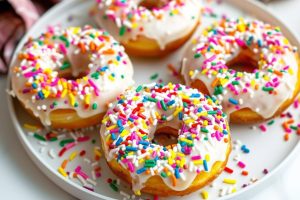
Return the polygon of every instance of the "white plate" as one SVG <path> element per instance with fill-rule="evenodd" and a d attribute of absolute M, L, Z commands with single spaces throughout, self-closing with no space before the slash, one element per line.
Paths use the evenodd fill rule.
<path fill-rule="evenodd" d="M 223 173 L 214 181 L 214 187 L 209 186 L 191 194 L 183 197 L 171 197 L 168 199 L 178 199 L 201 198 L 200 194 L 204 190 L 208 191 L 210 199 L 214 199 L 219 197 L 221 193 L 228 194 L 220 199 L 234 198 L 241 199 L 251 196 L 251 191 L 257 191 L 262 188 L 286 166 L 288 162 L 300 149 L 299 137 L 293 132 L 288 142 L 283 141 L 284 132 L 280 123 L 288 118 L 275 119 L 275 124 L 267 127 L 267 131 L 262 133 L 258 128 L 254 129 L 249 126 L 243 126 L 231 125 L 232 138 L 237 141 L 227 166 L 235 170 L 233 174 Z M 71 194 L 80 199 L 123 199 L 124 197 L 120 192 L 116 192 L 111 189 L 110 185 L 106 182 L 108 178 L 117 179 L 111 172 L 102 157 L 99 163 L 93 161 L 94 147 L 100 146 L 99 142 L 97 129 L 84 131 L 91 138 L 86 142 L 82 142 L 66 152 L 62 157 L 57 157 L 58 153 L 61 149 L 59 141 L 42 143 L 30 134 L 28 134 L 28 129 L 24 128 L 24 124 L 39 124 L 36 120 L 29 116 L 27 112 L 19 105 L 17 101 L 8 96 L 9 100 L 9 106 L 11 117 L 16 128 L 18 136 L 27 152 L 36 164 L 52 181 Z M 73 0 L 71 1 L 65 1 L 57 5 L 43 16 L 28 33 L 23 39 L 17 49 L 17 52 L 29 36 L 36 36 L 40 33 L 45 30 L 48 25 L 55 25 L 60 24 L 63 26 L 75 25 L 94 24 L 88 13 L 94 1 Z M 299 42 L 286 26 L 283 24 L 263 6 L 250 0 L 245 1 L 235 0 L 228 0 L 219 5 L 211 4 L 207 6 L 214 7 L 214 11 L 219 17 L 223 14 L 234 17 L 244 16 L 245 17 L 254 17 L 268 22 L 272 24 L 279 25 L 292 44 L 300 48 Z M 154 81 L 161 79 L 165 82 L 180 82 L 177 78 L 173 76 L 167 68 L 167 64 L 173 64 L 176 66 L 184 47 L 174 53 L 164 58 L 156 59 L 142 59 L 134 58 L 132 59 L 135 69 L 135 79 L 137 84 L 152 82 L 150 78 L 153 75 L 158 74 L 158 78 Z M 64 178 L 57 170 L 61 163 L 75 151 L 79 152 L 84 149 L 86 151 L 86 155 L 82 157 L 78 156 L 67 165 L 67 171 L 73 171 L 77 165 L 82 165 L 82 170 L 92 177 L 92 170 L 96 165 L 101 167 L 101 177 L 96 179 L 97 184 L 94 188 L 96 192 L 92 192 L 82 187 L 82 183 L 76 179 Z M 128 194 L 132 195 L 128 185 L 121 182 L 117 187 Z M 237 184 L 233 185 L 227 185 L 221 182 L 226 178 L 237 179 Z M 246 168 L 242 169 L 237 166 L 237 161 L 233 160 L 238 155 L 240 160 L 246 164 Z M 216 18 L 206 15 L 203 20 L 207 24 L 211 23 Z M 241 151 L 241 143 L 245 144 L 250 151 L 247 155 Z M 299 111 L 291 108 L 290 110 L 297 122 L 299 116 Z M 248 170 L 249 176 L 241 176 L 242 170 Z M 62 133 L 68 138 L 72 138 L 71 133 Z M 270 172 L 266 175 L 263 172 L 264 168 Z M 242 184 L 248 184 L 247 188 L 242 188 Z M 56 154 L 54 159 L 48 154 Z M 236 193 L 230 194 L 235 187 Z M 254 179 L 259 179 L 254 184 Z M 91 159 L 91 165 L 87 162 Z M 95 138 L 95 143 L 91 142 Z M 142 196 L 143 199 L 148 196 Z"/>

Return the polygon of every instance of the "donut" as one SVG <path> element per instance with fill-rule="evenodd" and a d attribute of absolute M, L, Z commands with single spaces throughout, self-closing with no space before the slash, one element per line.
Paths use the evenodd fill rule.
<path fill-rule="evenodd" d="M 20 51 L 11 68 L 11 79 L 12 91 L 24 107 L 32 114 L 39 119 L 43 125 L 58 128 L 75 129 L 95 125 L 100 123 L 99 118 L 103 117 L 107 109 L 108 103 L 113 100 L 128 87 L 133 84 L 133 70 L 131 62 L 125 52 L 123 47 L 117 42 L 105 31 L 95 29 L 89 26 L 79 27 L 59 28 L 61 27 L 50 27 L 48 31 L 43 33 L 38 37 L 34 39 L 29 39 Z"/>
<path fill-rule="evenodd" d="M 297 48 L 292 46 L 279 28 L 258 20 L 249 20 L 241 18 L 239 19 L 223 19 L 204 29 L 203 33 L 196 39 L 192 43 L 183 56 L 181 73 L 184 80 L 187 85 L 198 89 L 204 93 L 216 96 L 222 104 L 224 110 L 230 117 L 230 122 L 242 124 L 261 122 L 274 117 L 283 112 L 293 101 L 299 91 L 300 83 L 299 56 L 298 58 Z"/>
<path fill-rule="evenodd" d="M 123 1 L 115 0 L 97 0 L 97 14 L 95 14 L 95 20 L 99 26 L 104 28 L 123 44 L 127 52 L 131 55 L 148 57 L 161 56 L 165 55 L 179 47 L 187 41 L 193 33 L 200 21 L 200 3 L 196 0 L 160 0 L 156 1 L 152 0 L 127 0 Z"/>
<path fill-rule="evenodd" d="M 102 121 L 102 125 L 100 131 L 101 140 L 104 153 L 109 166 L 116 175 L 125 181 L 132 185 L 132 190 L 138 195 L 142 192 L 161 196 L 182 195 L 188 194 L 208 184 L 218 176 L 222 171 L 226 165 L 231 150 L 230 133 L 227 123 L 227 117 L 222 111 L 217 99 L 199 93 L 197 89 L 188 88 L 183 85 L 170 83 L 166 85 L 153 83 L 129 89 L 123 94 L 119 96 L 116 102 L 110 104 L 107 112 Z M 176 138 L 173 144 L 162 144 L 155 138 L 160 135 L 172 136 Z"/>

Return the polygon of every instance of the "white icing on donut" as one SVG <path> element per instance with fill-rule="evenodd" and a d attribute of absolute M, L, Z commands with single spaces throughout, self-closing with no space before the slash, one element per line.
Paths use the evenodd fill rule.
<path fill-rule="evenodd" d="M 132 187 L 135 192 L 140 190 L 144 187 L 144 183 L 151 177 L 155 175 L 160 176 L 166 185 L 174 190 L 179 191 L 187 189 L 194 180 L 198 173 L 202 171 L 209 173 L 214 163 L 218 161 L 225 161 L 229 146 L 229 137 L 226 115 L 222 113 L 222 107 L 218 105 L 216 99 L 211 99 L 206 97 L 195 89 L 189 89 L 182 85 L 178 84 L 159 85 L 154 84 L 142 85 L 134 89 L 129 89 L 124 94 L 119 97 L 117 102 L 112 103 L 107 113 L 102 122 L 103 123 L 100 131 L 101 139 L 106 159 L 109 161 L 115 160 L 125 169 L 129 171 L 132 179 Z M 164 126 L 171 127 L 178 130 L 178 143 L 168 149 L 165 147 L 151 142 L 157 129 Z M 173 182 L 172 176 L 176 178 L 176 183 Z M 149 170 L 147 175 L 145 171 Z"/>
<path fill-rule="evenodd" d="M 267 119 L 273 115 L 286 99 L 292 98 L 296 86 L 298 74 L 298 62 L 295 54 L 296 50 L 281 33 L 279 28 L 259 21 L 249 21 L 240 19 L 238 20 L 222 20 L 203 31 L 203 33 L 191 46 L 185 54 L 182 67 L 182 74 L 187 85 L 198 79 L 202 81 L 206 86 L 210 94 L 214 94 L 222 103 L 224 110 L 228 113 L 244 108 L 249 108 Z M 253 59 L 257 61 L 259 69 L 252 73 L 246 72 L 236 72 L 225 65 L 230 61 L 245 50 L 250 50 L 253 54 Z"/>
<path fill-rule="evenodd" d="M 19 100 L 40 119 L 44 125 L 51 125 L 49 115 L 53 110 L 62 109 L 71 109 L 76 111 L 79 117 L 84 118 L 90 117 L 106 111 L 108 103 L 113 100 L 128 87 L 133 84 L 133 69 L 131 63 L 122 46 L 118 43 L 106 32 L 86 26 L 85 28 L 73 27 L 62 29 L 58 27 L 53 27 L 34 40 L 30 39 L 19 53 L 19 56 L 14 63 L 12 67 L 12 88 Z M 66 74 L 77 76 L 84 72 L 84 76 L 75 80 L 70 80 L 60 77 Z M 65 119 L 71 122 L 73 119 Z"/>
<path fill-rule="evenodd" d="M 200 15 L 200 4 L 198 0 L 177 0 L 164 1 L 165 3 L 163 7 L 150 10 L 142 6 L 138 6 L 143 0 L 128 0 L 124 1 L 114 0 L 97 0 L 99 14 L 98 12 L 95 17 L 97 23 L 104 28 L 115 37 L 118 41 L 123 42 L 130 40 L 134 40 L 139 36 L 144 36 L 150 39 L 154 39 L 163 50 L 166 45 L 183 37 L 190 33 L 199 21 Z"/>

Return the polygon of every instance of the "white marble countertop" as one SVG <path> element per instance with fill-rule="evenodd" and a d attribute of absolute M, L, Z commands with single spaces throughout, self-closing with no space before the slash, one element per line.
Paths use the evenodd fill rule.
<path fill-rule="evenodd" d="M 0 152 L 0 192 L 0 199 L 28 199 L 32 200 L 69 199 L 76 199 L 65 192 L 49 180 L 33 163 L 25 152 L 14 131 L 14 129 L 8 114 L 8 110 L 6 105 L 5 90 L 0 90 L 0 97 L 2 98 L 0 106 Z M 248 199 L 263 200 L 267 199 L 278 200 L 284 199 L 293 200 L 299 200 L 300 196 L 299 187 L 300 175 L 299 171 L 300 167 L 300 154 L 292 161 L 282 174 L 267 187 L 259 193 L 255 193 Z M 300 37 L 300 0 L 278 0 L 268 4 L 269 9 L 278 16 Z M 0 77 L 0 88 L 4 88 L 6 81 L 6 77 Z"/>

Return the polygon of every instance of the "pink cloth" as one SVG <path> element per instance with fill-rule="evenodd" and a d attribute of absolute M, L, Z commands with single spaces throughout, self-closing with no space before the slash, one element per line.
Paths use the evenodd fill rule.
<path fill-rule="evenodd" d="M 59 1 L 59 0 L 13 0 L 8 0 L 4 1 L 0 1 L 0 63 L 0 74 L 6 74 L 13 53 L 15 48 L 19 41 L 28 29 L 38 20 L 40 15 L 50 8 L 53 5 Z"/>

